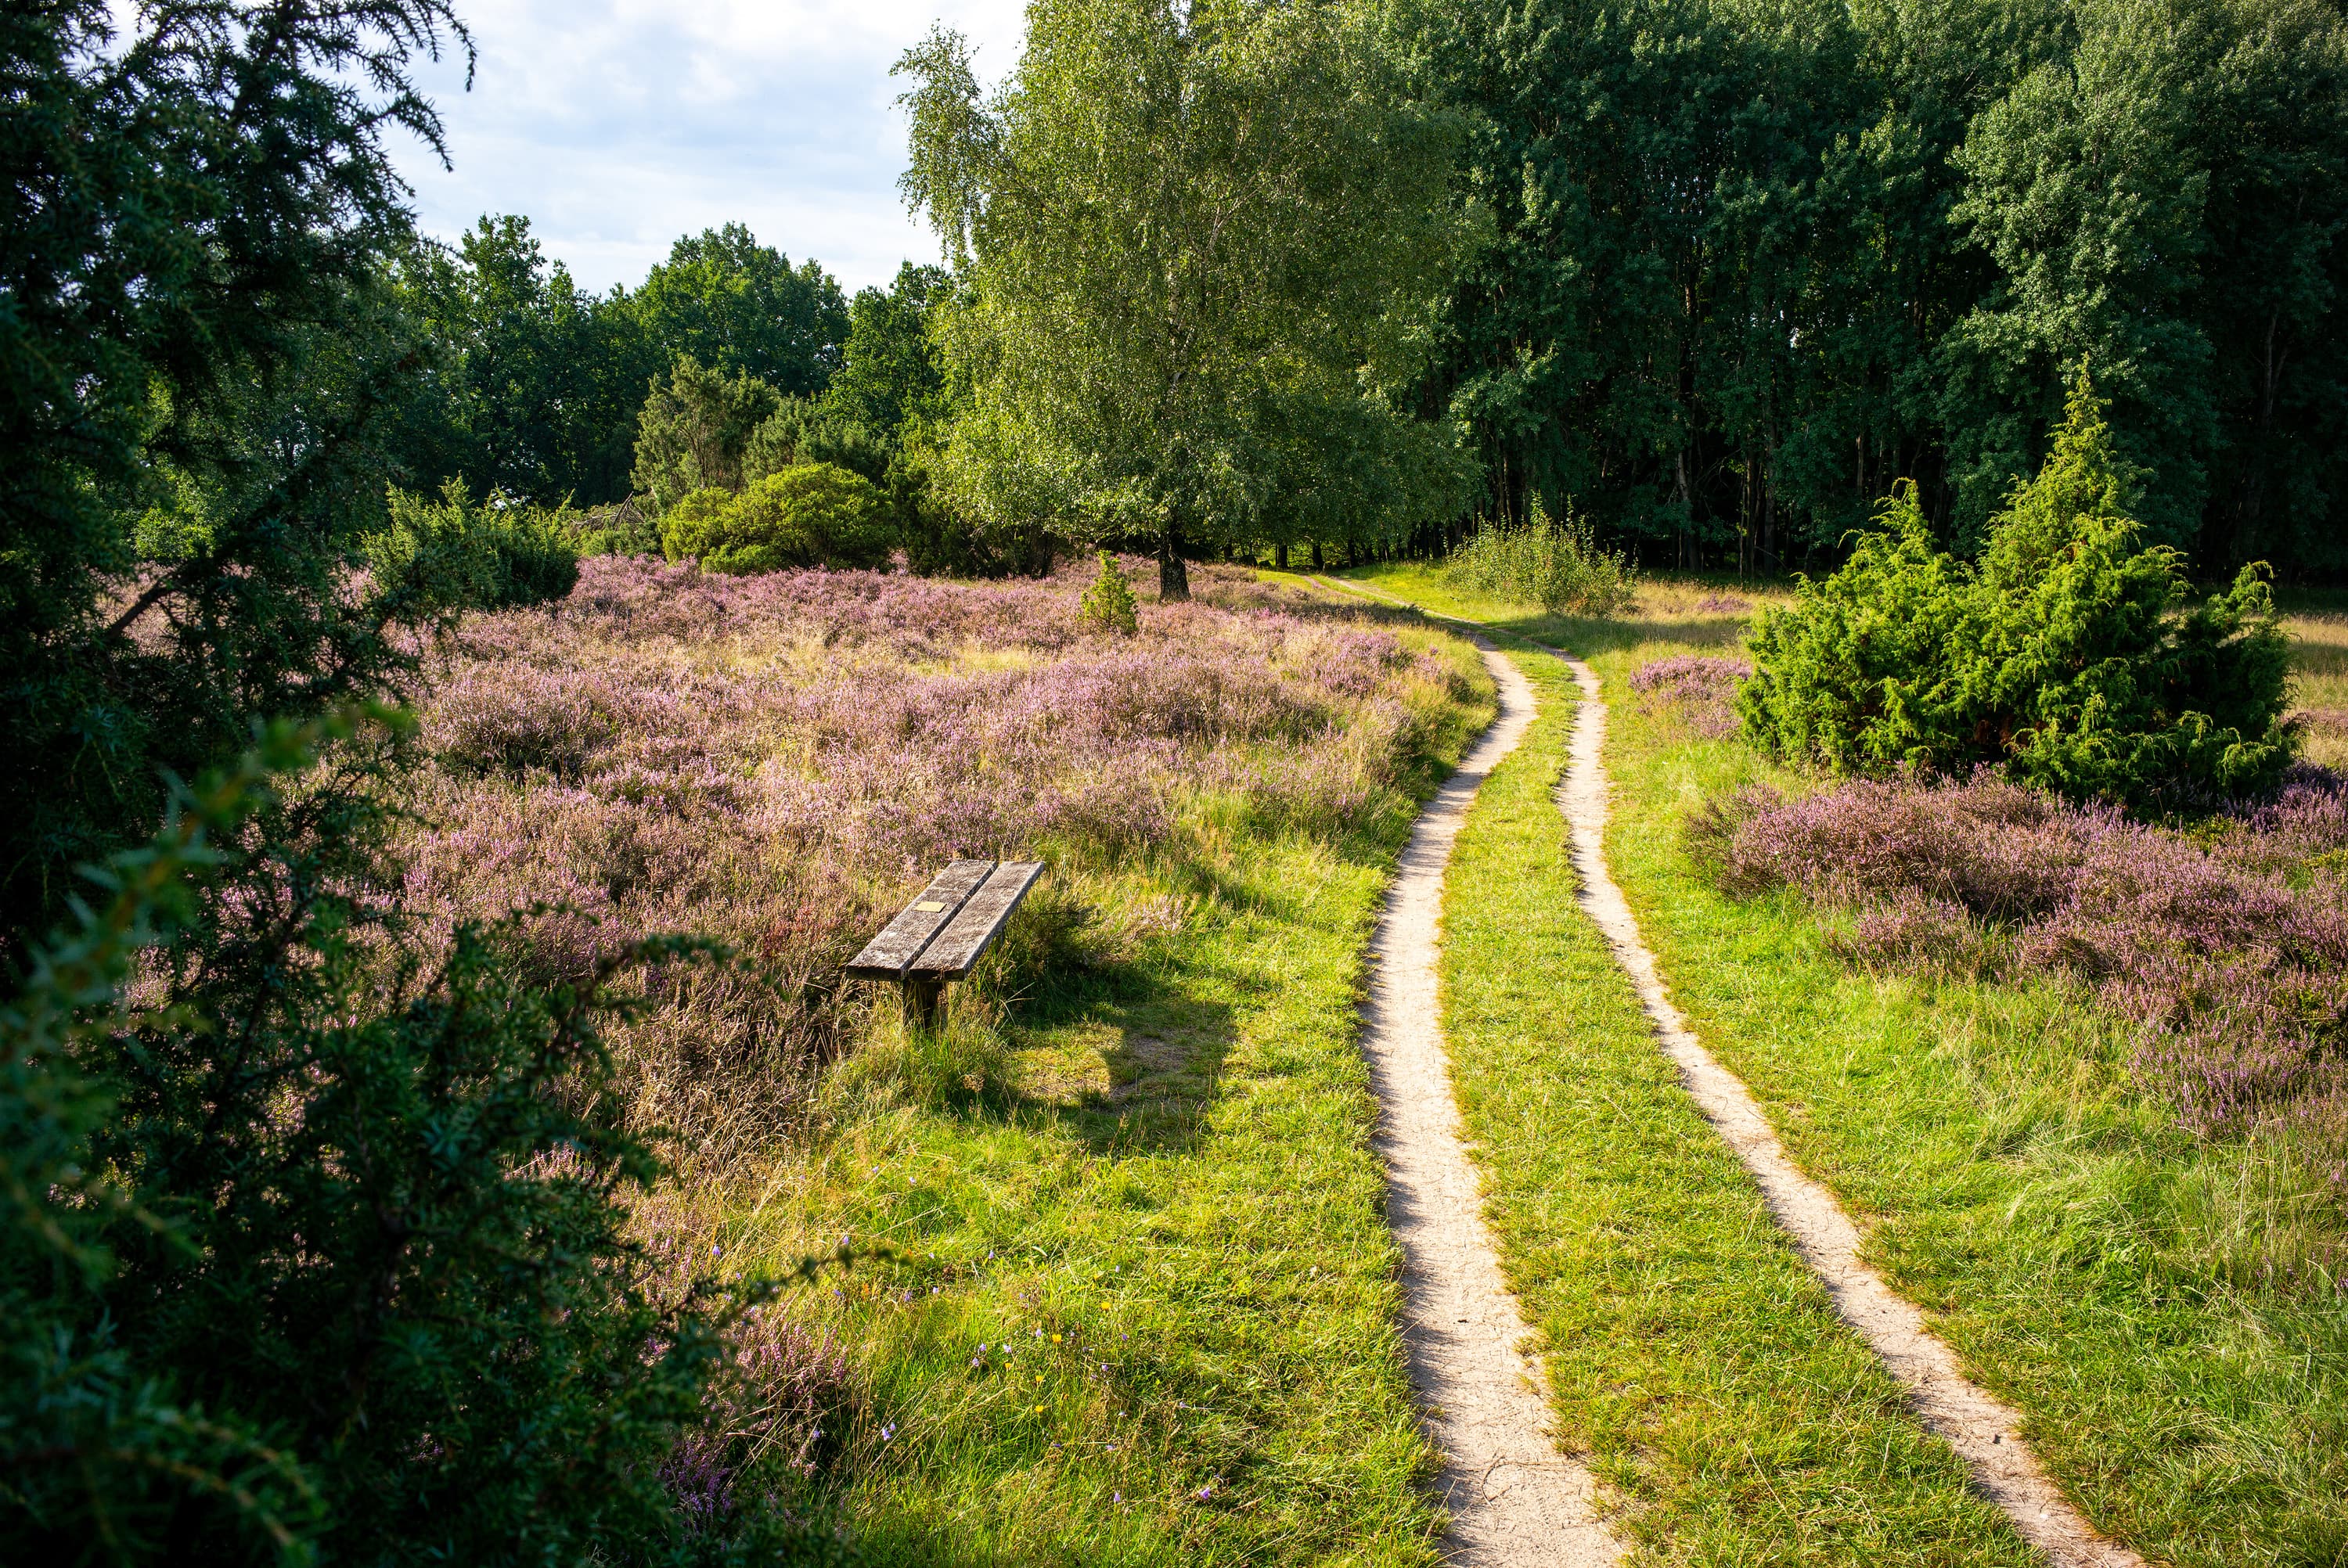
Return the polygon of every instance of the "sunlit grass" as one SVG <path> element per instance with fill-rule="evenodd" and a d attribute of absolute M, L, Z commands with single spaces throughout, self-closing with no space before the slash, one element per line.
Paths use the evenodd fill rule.
<path fill-rule="evenodd" d="M 1397 1255 L 1382 1214 L 1383 1173 L 1367 1143 L 1373 1109 L 1354 1030 L 1362 948 L 1407 815 L 1364 823 L 1350 835 L 1267 835 L 1210 799 L 1198 803 L 1176 856 L 1067 868 L 939 1040 L 907 1040 L 887 1009 L 855 1059 L 832 1070 L 819 1133 L 736 1183 L 708 1226 L 737 1269 L 756 1274 L 848 1240 L 882 1252 L 793 1293 L 788 1310 L 848 1346 L 862 1391 L 811 1494 L 838 1508 L 875 1563 L 1432 1563 L 1440 1518 L 1423 1484 L 1431 1472 L 1397 1340 Z M 1429 791 L 1491 710 L 1463 703 L 1449 717 L 1407 789 Z"/>
<path fill-rule="evenodd" d="M 2302 753 L 2310 762 L 2339 771 L 2348 771 L 2348 610 L 2286 600 L 2285 628 L 2292 639 L 2292 709 L 2302 714 Z"/>
<path fill-rule="evenodd" d="M 1522 748 L 1486 784 L 1460 836 L 1447 885 L 1444 962 L 1447 1030 L 1458 1094 L 1485 1175 L 1511 1280 L 1542 1336 L 1562 1431 L 1631 1507 L 1621 1524 L 1654 1562 L 2024 1564 L 2033 1554 L 1968 1487 L 1962 1465 L 1915 1425 L 1898 1386 L 1833 1315 L 1826 1295 L 1775 1226 L 1758 1193 L 1684 1092 L 1595 927 L 1581 915 L 1553 788 L 1561 773 L 1577 692 L 1564 669 L 1544 654 L 1519 655 L 1542 709 Z"/>

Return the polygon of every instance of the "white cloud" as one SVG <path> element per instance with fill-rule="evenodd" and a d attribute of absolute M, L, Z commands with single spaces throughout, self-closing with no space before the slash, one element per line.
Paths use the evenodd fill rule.
<path fill-rule="evenodd" d="M 636 0 L 477 0 L 460 6 L 480 56 L 472 91 L 465 93 L 460 65 L 427 67 L 421 78 L 442 114 L 453 171 L 412 143 L 394 147 L 426 231 L 451 240 L 485 212 L 525 214 L 546 251 L 591 288 L 638 282 L 678 235 L 738 220 L 798 261 L 816 258 L 849 289 L 889 281 L 902 260 L 936 260 L 935 239 L 904 212 L 894 186 L 904 162 L 903 125 L 888 67 L 937 20 L 963 32 L 978 46 L 981 75 L 993 79 L 1014 63 L 1023 21 L 1022 0 L 715 0 L 690 5 Z"/>

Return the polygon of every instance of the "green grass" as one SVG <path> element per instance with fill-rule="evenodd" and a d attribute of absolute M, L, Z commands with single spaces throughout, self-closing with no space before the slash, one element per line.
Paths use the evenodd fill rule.
<path fill-rule="evenodd" d="M 2309 727 L 2302 735 L 2303 754 L 2311 761 L 2335 770 L 2348 770 L 2348 729 L 2338 728 L 2333 715 L 2348 712 L 2348 616 L 2337 593 L 2320 597 L 2303 592 L 2285 600 L 2285 626 L 2292 640 L 2293 667 L 2292 708 L 2299 710 L 2325 710 L 2327 721 Z"/>
<path fill-rule="evenodd" d="M 1517 660 L 1538 690 L 1541 711 L 1523 746 L 1486 784 L 1461 833 L 1447 884 L 1443 969 L 1450 1058 L 1511 1282 L 1544 1341 L 1561 1436 L 1587 1454 L 1601 1479 L 1634 1505 L 1619 1524 L 1650 1563 L 2024 1564 L 2034 1558 L 1993 1508 L 1971 1493 L 1960 1461 L 1916 1426 L 1898 1385 L 1834 1317 L 1826 1295 L 1777 1231 L 1756 1189 L 1687 1097 L 1595 927 L 1580 913 L 1554 786 L 1562 770 L 1576 692 L 1561 665 L 1542 654 Z"/>
<path fill-rule="evenodd" d="M 939 1040 L 880 1040 L 833 1075 L 829 1132 L 729 1198 L 722 1232 L 736 1266 L 753 1273 L 850 1236 L 895 1252 L 798 1289 L 786 1310 L 839 1337 L 858 1368 L 860 1389 L 819 1487 L 879 1563 L 1431 1563 L 1441 1522 L 1397 1336 L 1397 1253 L 1383 1219 L 1383 1173 L 1367 1143 L 1373 1112 L 1354 1009 L 1365 938 L 1410 813 L 1399 808 L 1341 841 L 1258 835 L 1208 805 L 1186 830 L 1187 853 L 1152 864 L 1060 872 L 1028 929 L 1086 908 L 1116 930 L 1065 948 L 1023 997 L 1008 979 Z M 1460 704 L 1407 793 L 1423 798 L 1492 710 Z"/>
<path fill-rule="evenodd" d="M 1627 698 L 1627 676 L 1650 659 L 1731 642 L 1737 622 L 1658 608 L 1625 622 L 1595 627 L 1448 600 L 1434 574 L 1407 567 L 1360 574 L 1379 587 L 1433 608 L 1478 616 L 1592 656 L 1613 707 L 1607 761 L 1615 786 L 1609 857 L 1679 1003 L 1709 1047 L 1746 1081 L 1797 1159 L 1869 1225 L 1869 1258 L 1929 1314 L 1982 1381 L 2022 1409 L 2040 1458 L 2096 1522 L 2156 1557 L 2181 1563 L 2335 1564 L 2348 1561 L 2348 1306 L 2318 1266 L 2333 1239 L 2292 1181 L 2251 1146 L 2197 1143 L 2126 1082 L 2127 1040 L 2090 1009 L 2049 987 L 1942 983 L 1856 975 L 1824 950 L 1827 919 L 1792 897 L 1736 902 L 1716 894 L 1685 859 L 1677 825 L 1706 793 L 1776 774 L 1739 743 L 1698 743 Z"/>

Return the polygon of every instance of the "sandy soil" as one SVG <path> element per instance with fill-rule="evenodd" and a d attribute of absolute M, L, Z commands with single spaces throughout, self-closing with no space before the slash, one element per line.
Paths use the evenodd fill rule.
<path fill-rule="evenodd" d="M 1382 1115 L 1376 1145 L 1388 1168 L 1387 1214 L 1405 1255 L 1406 1345 L 1429 1431 L 1445 1459 L 1440 1485 L 1452 1519 L 1443 1547 L 1447 1562 L 1486 1568 L 1612 1563 L 1622 1549 L 1597 1519 L 1594 1485 L 1585 1468 L 1560 1452 L 1550 1435 L 1541 1368 L 1521 1347 L 1529 1332 L 1501 1274 L 1483 1214 L 1479 1180 L 1462 1142 L 1440 1020 L 1437 967 L 1444 875 L 1460 824 L 1485 776 L 1520 742 L 1534 715 L 1534 693 L 1519 670 L 1487 647 L 1483 658 L 1499 690 L 1501 714 L 1422 814 L 1398 866 L 1372 942 L 1373 980 L 1364 1009 L 1364 1045 Z"/>

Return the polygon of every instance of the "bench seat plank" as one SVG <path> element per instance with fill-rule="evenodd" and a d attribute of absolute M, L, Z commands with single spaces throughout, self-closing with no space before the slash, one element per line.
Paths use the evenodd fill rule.
<path fill-rule="evenodd" d="M 987 860 L 957 860 L 948 865 L 912 902 L 904 908 L 846 966 L 844 972 L 850 978 L 896 980 L 903 979 L 908 968 L 988 879 L 996 864 Z"/>
<path fill-rule="evenodd" d="M 965 978 L 1045 868 L 1041 863 L 1001 863 L 909 967 L 908 974 L 914 977 L 955 979 Z"/>

